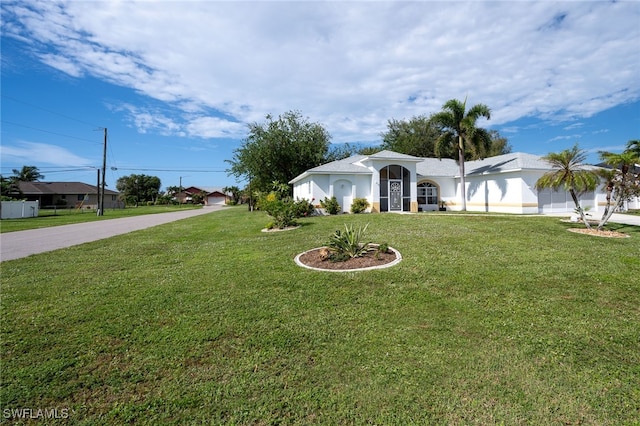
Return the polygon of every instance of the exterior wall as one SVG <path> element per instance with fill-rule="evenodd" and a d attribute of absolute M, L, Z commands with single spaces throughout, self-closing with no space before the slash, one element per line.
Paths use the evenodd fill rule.
<path fill-rule="evenodd" d="M 318 205 L 320 201 L 326 198 L 330 198 L 330 186 L 329 184 L 330 180 L 330 176 L 326 175 L 316 175 L 310 184 L 311 188 L 311 199 L 308 198 L 306 199 L 313 200 L 314 205 Z"/>
<path fill-rule="evenodd" d="M 452 209 L 454 203 L 460 198 L 456 198 L 457 194 L 457 189 L 458 183 L 455 178 L 435 177 L 433 178 L 429 178 L 428 180 L 438 185 L 439 189 L 439 199 L 440 203 L 445 203 L 448 209 Z"/>
<path fill-rule="evenodd" d="M 528 213 L 538 213 L 538 203 L 536 194 L 532 192 L 530 187 L 520 172 L 510 172 L 491 175 L 475 176 L 467 177 L 467 210 L 474 211 L 509 213 L 519 214 Z"/>

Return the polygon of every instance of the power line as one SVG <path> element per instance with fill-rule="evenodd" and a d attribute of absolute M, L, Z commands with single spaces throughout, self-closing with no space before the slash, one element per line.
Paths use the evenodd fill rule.
<path fill-rule="evenodd" d="M 96 141 L 69 135 L 54 132 L 34 127 L 4 120 L 0 120 L 1 122 L 5 124 L 9 124 L 26 128 L 55 135 L 65 137 L 82 141 L 89 142 L 97 144 L 102 144 L 97 142 Z"/>
<path fill-rule="evenodd" d="M 150 171 L 173 172 L 179 172 L 202 173 L 223 173 L 227 170 L 206 170 L 184 169 L 163 169 L 141 168 L 130 168 L 112 167 L 111 170 L 115 170 L 138 171 Z"/>
<path fill-rule="evenodd" d="M 38 106 L 25 101 L 20 100 L 10 96 L 3 94 L 0 95 L 3 98 L 12 100 L 16 102 L 21 103 L 46 112 L 71 120 L 84 124 L 94 127 L 100 127 L 96 125 L 70 116 Z"/>

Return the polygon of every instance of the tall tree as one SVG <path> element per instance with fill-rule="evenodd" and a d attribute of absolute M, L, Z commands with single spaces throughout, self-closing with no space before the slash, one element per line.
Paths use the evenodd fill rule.
<path fill-rule="evenodd" d="M 323 126 L 317 123 L 311 123 L 297 111 L 290 111 L 274 119 L 271 115 L 267 115 L 265 123 L 249 123 L 249 134 L 238 149 L 234 150 L 233 160 L 226 160 L 232 167 L 226 171 L 239 178 L 243 178 L 250 182 L 252 191 L 269 191 L 274 181 L 285 183 L 307 170 L 323 163 L 329 148 L 330 135 Z"/>
<path fill-rule="evenodd" d="M 491 157 L 510 153 L 512 152 L 512 148 L 508 141 L 505 137 L 501 136 L 497 130 L 490 130 L 489 133 L 491 140 L 491 144 L 488 152 L 486 157 Z"/>
<path fill-rule="evenodd" d="M 490 135 L 486 130 L 476 127 L 477 120 L 481 117 L 490 119 L 491 111 L 485 104 L 477 104 L 466 111 L 466 100 L 462 102 L 456 99 L 451 99 L 444 104 L 441 112 L 434 114 L 431 119 L 444 133 L 436 140 L 435 149 L 436 154 L 440 159 L 452 150 L 457 151 L 461 182 L 462 211 L 466 211 L 466 203 L 465 155 L 467 149 L 471 150 L 473 158 L 484 158 L 490 146 Z"/>
<path fill-rule="evenodd" d="M 613 213 L 622 206 L 624 202 L 632 198 L 640 195 L 640 175 L 636 168 L 636 164 L 640 163 L 640 154 L 633 150 L 632 144 L 628 144 L 628 149 L 619 154 L 608 152 L 600 152 L 601 159 L 612 168 L 600 170 L 600 176 L 605 179 L 606 197 L 606 205 L 601 219 L 598 225 L 598 230 L 601 230 L 608 221 Z"/>
<path fill-rule="evenodd" d="M 134 204 L 137 206 L 140 202 L 155 201 L 159 193 L 161 186 L 161 182 L 159 178 L 155 176 L 150 176 L 143 174 L 132 174 L 132 175 L 120 177 L 116 183 L 116 189 L 121 192 L 127 204 Z"/>
<path fill-rule="evenodd" d="M 387 126 L 388 130 L 381 134 L 383 142 L 381 147 L 384 149 L 418 157 L 436 157 L 434 148 L 437 140 L 442 134 L 437 125 L 428 117 L 423 115 L 414 117 L 407 121 L 403 120 L 389 119 Z M 454 151 L 443 153 L 443 157 L 450 157 Z"/>
<path fill-rule="evenodd" d="M 586 168 L 584 162 L 586 159 L 586 152 L 582 150 L 581 151 L 576 143 L 572 149 L 567 149 L 557 153 L 550 153 L 542 158 L 552 166 L 554 170 L 549 171 L 539 178 L 535 185 L 537 190 L 549 188 L 557 191 L 560 187 L 569 192 L 574 202 L 576 210 L 587 228 L 591 228 L 582 208 L 579 203 L 579 195 L 585 192 L 595 190 L 600 182 L 598 174 L 593 170 Z"/>
<path fill-rule="evenodd" d="M 38 181 L 44 178 L 44 175 L 40 173 L 38 167 L 34 166 L 24 166 L 19 170 L 14 168 L 12 171 L 14 174 L 13 178 L 19 182 L 29 182 Z"/>

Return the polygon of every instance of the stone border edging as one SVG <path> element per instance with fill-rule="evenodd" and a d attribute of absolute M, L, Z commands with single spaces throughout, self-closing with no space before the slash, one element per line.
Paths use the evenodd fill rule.
<path fill-rule="evenodd" d="M 306 265 L 300 261 L 300 257 L 305 254 L 312 251 L 319 249 L 323 247 L 318 247 L 306 251 L 297 255 L 294 260 L 297 265 L 307 269 L 324 272 L 355 272 L 371 270 L 388 268 L 397 264 L 402 260 L 402 256 L 397 250 L 392 247 L 388 247 L 388 249 L 394 252 L 397 258 L 393 261 L 385 264 L 362 268 L 346 269 L 327 269 L 317 268 Z"/>

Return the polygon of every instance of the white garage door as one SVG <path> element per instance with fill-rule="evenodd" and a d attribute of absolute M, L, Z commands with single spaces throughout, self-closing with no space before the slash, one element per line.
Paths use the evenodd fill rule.
<path fill-rule="evenodd" d="M 219 197 L 214 196 L 210 196 L 207 200 L 207 205 L 224 205 L 225 203 L 225 197 L 223 197 L 217 196 Z"/>
<path fill-rule="evenodd" d="M 546 189 L 538 192 L 538 200 L 539 212 L 544 214 L 555 213 L 572 213 L 575 209 L 575 205 L 571 196 L 570 193 L 562 190 L 556 191 Z M 595 192 L 587 192 L 579 196 L 580 204 L 584 209 L 590 208 L 592 209 L 595 205 L 594 199 L 595 197 Z"/>

